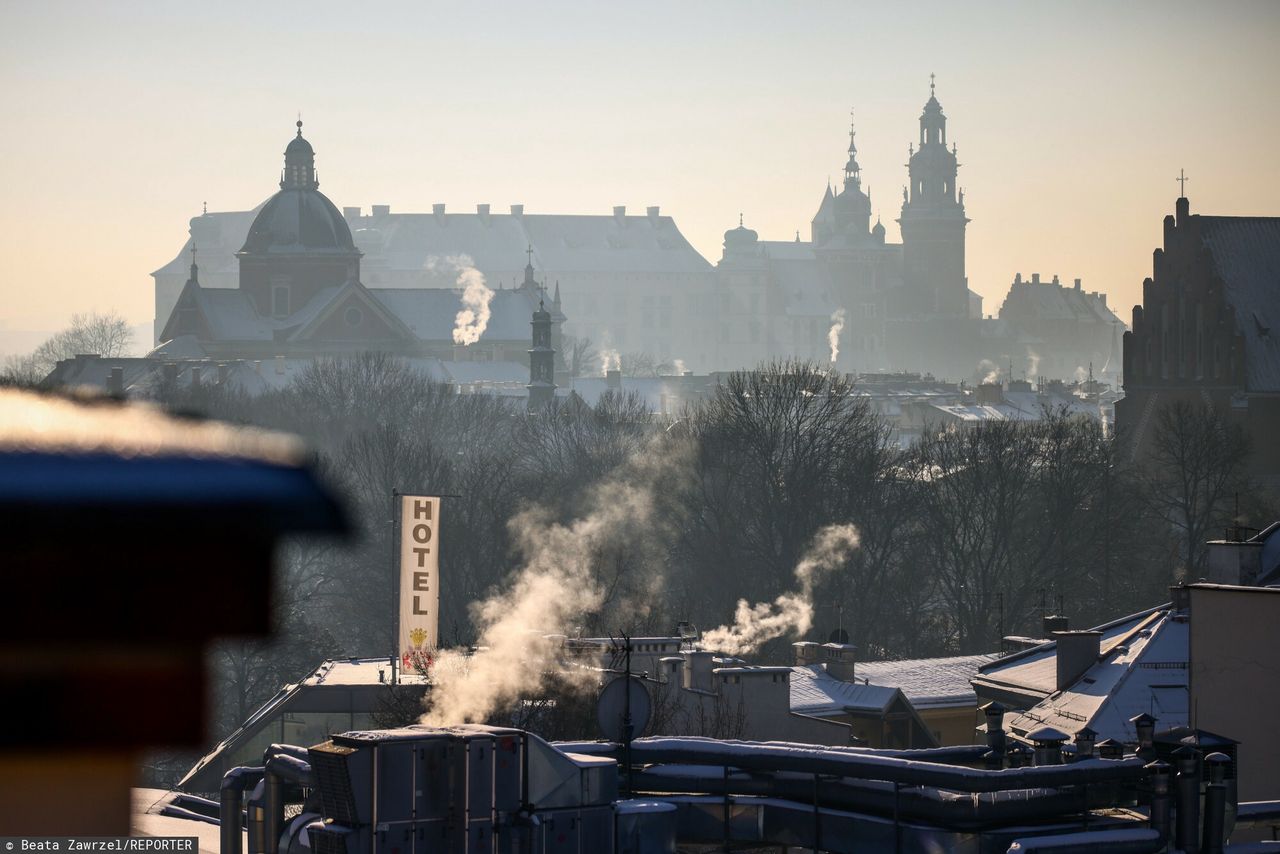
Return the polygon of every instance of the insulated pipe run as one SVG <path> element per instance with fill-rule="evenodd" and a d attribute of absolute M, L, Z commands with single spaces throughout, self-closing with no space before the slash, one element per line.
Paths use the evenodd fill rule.
<path fill-rule="evenodd" d="M 278 854 L 280 837 L 284 827 L 284 782 L 309 787 L 313 785 L 310 763 L 296 757 L 297 748 L 274 744 L 265 751 L 264 808 L 264 854 Z"/>
<path fill-rule="evenodd" d="M 1144 762 L 1136 758 L 1117 760 L 1091 759 L 1070 764 L 1002 770 L 983 770 L 886 756 L 853 754 L 811 745 L 783 743 L 758 743 L 698 738 L 658 738 L 637 739 L 632 746 L 633 761 L 639 764 L 684 764 L 726 766 L 758 771 L 793 771 L 934 787 L 970 793 L 1137 780 L 1143 775 Z"/>
<path fill-rule="evenodd" d="M 240 766 L 231 769 L 224 775 L 220 784 L 219 812 L 220 824 L 220 849 L 223 854 L 243 854 L 242 824 L 243 794 L 245 789 L 256 784 L 263 776 L 265 770 L 261 767 L 251 767 Z"/>

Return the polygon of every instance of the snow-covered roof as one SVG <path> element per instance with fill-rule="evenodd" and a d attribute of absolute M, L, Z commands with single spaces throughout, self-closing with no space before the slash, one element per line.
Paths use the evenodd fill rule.
<path fill-rule="evenodd" d="M 972 682 L 979 694 L 986 696 L 994 692 L 1009 692 L 1028 699 L 1025 705 L 1030 707 L 1056 691 L 1056 642 L 1050 641 L 1032 648 L 1000 658 L 980 667 Z M 1151 609 L 1093 628 L 1101 633 L 1100 650 L 1103 657 L 1133 632 L 1163 612 L 1163 607 Z"/>
<path fill-rule="evenodd" d="M 1005 722 L 1010 730 L 1022 736 L 1047 725 L 1072 735 L 1085 726 L 1092 728 L 1100 739 L 1110 738 L 1125 743 L 1136 743 L 1136 733 L 1130 719 L 1142 713 L 1154 715 L 1162 729 L 1188 725 L 1189 704 L 1189 624 L 1185 617 L 1165 611 L 1153 615 L 1105 649 L 1099 660 L 1067 689 L 1050 694 L 1046 699 L 1024 712 L 1009 717 Z"/>
<path fill-rule="evenodd" d="M 899 688 L 917 709 L 953 706 L 975 706 L 978 700 L 970 682 L 981 666 L 998 659 L 995 653 L 937 658 L 859 662 L 855 668 L 858 679 L 865 679 L 874 686 Z"/>
<path fill-rule="evenodd" d="M 820 664 L 792 667 L 790 682 L 790 710 L 794 713 L 822 716 L 851 712 L 867 714 L 884 714 L 901 693 L 898 688 L 844 681 L 832 678 Z"/>

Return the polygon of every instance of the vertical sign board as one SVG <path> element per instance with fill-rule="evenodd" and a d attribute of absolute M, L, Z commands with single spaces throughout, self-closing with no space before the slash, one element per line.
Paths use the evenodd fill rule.
<path fill-rule="evenodd" d="M 400 543 L 399 615 L 398 652 L 401 667 L 404 672 L 425 668 L 438 643 L 439 565 L 439 533 L 441 501 L 440 497 L 403 495 L 399 497 Z"/>

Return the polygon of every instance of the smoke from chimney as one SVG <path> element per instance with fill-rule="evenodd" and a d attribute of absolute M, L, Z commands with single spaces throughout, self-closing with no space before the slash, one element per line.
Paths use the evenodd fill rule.
<path fill-rule="evenodd" d="M 859 534 L 854 525 L 827 525 L 817 533 L 812 544 L 795 568 L 794 573 L 800 587 L 798 591 L 781 594 L 771 603 L 749 604 L 744 598 L 738 601 L 733 626 L 722 626 L 703 634 L 702 643 L 708 649 L 734 655 L 750 653 L 768 641 L 786 634 L 803 634 L 811 628 L 813 615 L 812 596 L 814 587 L 823 575 L 843 564 L 859 544 Z"/>
<path fill-rule="evenodd" d="M 477 343 L 485 331 L 491 316 L 491 303 L 495 292 L 488 287 L 482 273 L 474 267 L 472 258 L 464 254 L 445 257 L 429 256 L 425 265 L 428 272 L 456 275 L 455 284 L 463 289 L 461 300 L 463 307 L 455 316 L 455 326 L 452 333 L 453 343 L 465 346 Z"/>
<path fill-rule="evenodd" d="M 558 643 L 545 635 L 599 610 L 605 600 L 605 587 L 597 577 L 596 567 L 623 554 L 642 554 L 653 541 L 658 524 L 655 496 L 663 493 L 659 486 L 689 469 L 685 456 L 669 447 L 645 447 L 636 452 L 617 472 L 590 490 L 589 510 L 566 524 L 553 519 L 550 510 L 539 506 L 520 513 L 507 522 L 524 562 L 506 589 L 472 606 L 472 617 L 479 630 L 476 653 L 468 656 L 460 649 L 442 651 L 431 668 L 434 686 L 429 696 L 430 707 L 421 720 L 430 726 L 486 721 L 522 697 L 542 689 L 551 670 L 558 670 L 558 677 L 584 688 L 599 681 L 599 673 L 589 668 L 557 668 Z M 646 612 L 645 602 L 627 602 L 624 611 L 638 616 Z"/>
<path fill-rule="evenodd" d="M 832 324 L 829 330 L 827 338 L 830 349 L 830 360 L 833 365 L 837 361 L 839 353 L 839 337 L 844 328 L 846 312 L 844 308 L 838 308 L 830 317 Z"/>

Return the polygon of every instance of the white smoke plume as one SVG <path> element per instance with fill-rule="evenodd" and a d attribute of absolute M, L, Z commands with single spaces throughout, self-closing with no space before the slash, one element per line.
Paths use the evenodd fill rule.
<path fill-rule="evenodd" d="M 603 555 L 641 551 L 656 538 L 655 495 L 660 494 L 658 484 L 687 466 L 682 454 L 645 447 L 614 476 L 592 489 L 590 510 L 567 524 L 554 521 L 546 509 L 536 508 L 520 513 L 508 522 L 524 562 L 506 589 L 472 606 L 472 615 L 479 631 L 476 653 L 468 656 L 464 650 L 442 650 L 433 665 L 430 707 L 421 722 L 435 726 L 484 721 L 546 684 L 548 673 L 555 669 L 559 643 L 545 636 L 600 608 L 606 594 L 594 571 Z M 598 681 L 599 673 L 583 669 L 581 680 Z M 639 604 L 632 611 L 644 610 Z"/>
<path fill-rule="evenodd" d="M 985 372 L 981 382 L 985 384 L 998 383 L 1000 374 L 998 366 L 989 360 L 984 359 L 979 362 L 978 370 Z"/>
<path fill-rule="evenodd" d="M 456 275 L 455 284 L 463 289 L 462 298 L 463 308 L 457 313 L 452 336 L 454 343 L 468 346 L 477 342 L 486 330 L 491 316 L 491 303 L 495 292 L 488 286 L 482 273 L 475 268 L 471 257 L 464 254 L 444 257 L 429 256 L 425 266 L 430 273 L 445 273 Z"/>
<path fill-rule="evenodd" d="M 675 374 L 682 377 L 686 370 L 686 365 L 682 359 L 676 358 L 673 363 Z"/>
<path fill-rule="evenodd" d="M 845 322 L 846 312 L 844 308 L 839 308 L 834 311 L 830 317 L 832 324 L 828 333 L 827 338 L 830 350 L 830 360 L 833 364 L 837 361 L 839 353 L 839 337 L 844 328 Z"/>
<path fill-rule="evenodd" d="M 1033 350 L 1028 350 L 1027 370 L 1026 375 L 1028 379 L 1033 379 L 1037 377 L 1041 360 L 1039 354 Z"/>
<path fill-rule="evenodd" d="M 600 351 L 601 367 L 601 375 L 605 375 L 611 370 L 621 370 L 621 356 L 620 352 L 614 349 L 603 349 Z"/>
<path fill-rule="evenodd" d="M 854 526 L 846 524 L 823 527 L 816 535 L 813 543 L 793 571 L 800 590 L 782 594 L 771 603 L 749 604 L 744 598 L 737 603 L 733 625 L 719 627 L 703 634 L 702 643 L 705 648 L 733 655 L 745 654 L 755 650 L 765 643 L 784 634 L 801 635 L 811 629 L 813 616 L 812 595 L 814 587 L 823 575 L 843 564 L 859 544 L 859 534 Z"/>

